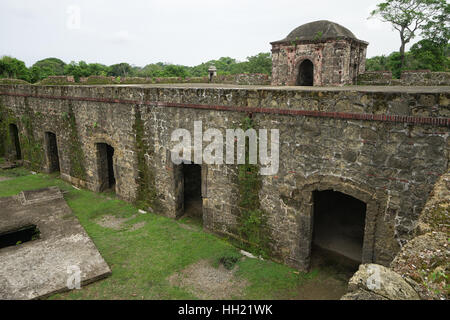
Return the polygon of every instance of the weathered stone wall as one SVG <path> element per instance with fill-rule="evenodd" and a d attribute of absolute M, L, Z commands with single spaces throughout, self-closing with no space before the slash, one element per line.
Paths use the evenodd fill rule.
<path fill-rule="evenodd" d="M 401 82 L 401 85 L 414 85 L 435 86 L 442 86 L 442 85 L 446 86 L 450 85 L 450 72 L 432 72 L 429 70 L 414 70 L 410 71 L 403 71 L 400 78 Z"/>
<path fill-rule="evenodd" d="M 406 70 L 401 73 L 400 79 L 393 79 L 391 71 L 368 71 L 358 76 L 358 85 L 381 85 L 388 86 L 392 85 L 399 86 L 450 86 L 450 72 L 432 72 L 429 70 Z"/>
<path fill-rule="evenodd" d="M 51 76 L 45 79 L 44 79 L 37 84 L 42 85 L 61 85 L 80 84 L 89 85 L 112 84 L 164 84 L 187 83 L 209 83 L 209 77 L 206 76 L 202 77 L 188 77 L 184 78 L 180 77 L 158 77 L 154 78 L 144 77 L 125 77 L 97 76 L 81 77 L 79 83 L 74 83 L 74 78 L 71 76 Z M 256 85 L 271 85 L 270 75 L 257 73 L 253 74 L 247 74 L 243 74 L 221 75 L 215 76 L 212 82 L 220 84 Z"/>
<path fill-rule="evenodd" d="M 438 177 L 447 171 L 449 158 L 450 93 L 443 89 L 391 91 L 376 88 L 359 90 L 349 89 L 294 90 L 268 88 L 186 87 L 48 86 L 0 85 L 2 128 L 13 122 L 18 125 L 22 147 L 34 149 L 30 153 L 24 150 L 24 159 L 43 169 L 47 168 L 46 157 L 28 156 L 44 153 L 44 133 L 51 130 L 57 137 L 62 178 L 76 184 L 98 192 L 100 183 L 96 143 L 107 143 L 115 149 L 114 158 L 117 196 L 129 201 L 139 201 L 154 210 L 171 217 L 177 216 L 178 187 L 176 177 L 178 168 L 170 161 L 171 135 L 174 129 L 185 128 L 193 132 L 193 121 L 203 121 L 203 132 L 210 128 L 217 128 L 225 135 L 225 130 L 239 127 L 245 117 L 251 116 L 256 128 L 280 129 L 280 168 L 276 176 L 261 176 L 262 186 L 259 192 L 259 201 L 268 218 L 269 252 L 274 259 L 302 269 L 308 268 L 313 226 L 313 191 L 331 189 L 345 193 L 365 202 L 367 207 L 363 254 L 363 261 L 388 265 L 402 244 L 411 237 L 424 204 Z M 203 221 L 205 229 L 239 239 L 239 181 L 237 165 L 210 165 L 202 164 Z"/>
<path fill-rule="evenodd" d="M 340 40 L 312 41 L 302 41 L 290 43 L 272 43 L 272 85 L 280 86 L 285 85 L 295 86 L 298 75 L 300 64 L 306 59 L 310 60 L 314 66 L 314 86 L 339 86 L 355 83 L 357 75 L 365 71 L 365 64 L 367 44 L 349 39 L 344 39 Z"/>
<path fill-rule="evenodd" d="M 358 84 L 361 85 L 382 85 L 387 86 L 392 84 L 393 77 L 392 76 L 392 72 L 390 71 L 368 71 L 358 76 Z"/>
<path fill-rule="evenodd" d="M 68 84 L 75 83 L 75 81 L 74 76 L 50 76 L 44 79 L 39 82 L 40 85 L 52 84 L 59 85 L 64 85 Z"/>

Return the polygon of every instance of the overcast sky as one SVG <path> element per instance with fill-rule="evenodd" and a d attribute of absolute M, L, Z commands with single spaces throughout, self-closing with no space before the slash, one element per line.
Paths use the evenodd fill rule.
<path fill-rule="evenodd" d="M 316 20 L 331 20 L 348 28 L 360 39 L 369 42 L 368 57 L 390 53 L 400 47 L 398 32 L 392 30 L 390 24 L 373 19 L 368 20 L 369 13 L 381 0 L 163 0 L 0 0 L 0 56 L 9 55 L 22 60 L 29 66 L 42 58 L 57 57 L 67 62 L 84 60 L 89 63 L 97 62 L 109 65 L 123 61 L 140 67 L 150 63 L 165 62 L 191 66 L 224 56 L 229 56 L 242 61 L 248 56 L 270 51 L 270 42 L 283 39 L 292 30 L 298 26 Z"/>

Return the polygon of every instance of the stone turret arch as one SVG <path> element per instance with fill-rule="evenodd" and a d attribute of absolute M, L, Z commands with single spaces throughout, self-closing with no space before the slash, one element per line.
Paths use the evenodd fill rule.
<path fill-rule="evenodd" d="M 321 175 L 315 175 L 307 178 L 299 178 L 297 181 L 297 190 L 300 203 L 300 213 L 298 217 L 298 241 L 296 241 L 295 258 L 297 266 L 304 270 L 309 270 L 314 222 L 314 202 L 313 195 L 314 191 L 321 191 L 330 190 L 339 192 L 366 203 L 366 211 L 362 255 L 361 259 L 363 263 L 374 262 L 375 240 L 376 226 L 379 215 L 385 209 L 383 205 L 385 202 L 382 195 L 373 190 L 369 187 L 360 183 L 340 177 Z"/>
<path fill-rule="evenodd" d="M 313 55 L 303 55 L 296 58 L 295 61 L 293 69 L 291 70 L 291 74 L 289 82 L 290 85 L 294 86 L 298 85 L 297 80 L 299 76 L 300 70 L 301 65 L 306 61 L 310 61 L 312 63 L 313 75 L 313 84 L 311 85 L 316 86 L 321 85 L 321 73 L 319 69 L 319 64 L 317 61 L 317 57 Z"/>

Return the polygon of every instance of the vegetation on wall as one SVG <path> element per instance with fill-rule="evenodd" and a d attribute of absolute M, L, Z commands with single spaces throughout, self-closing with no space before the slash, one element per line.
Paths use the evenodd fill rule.
<path fill-rule="evenodd" d="M 43 154 L 44 154 L 42 145 L 40 141 L 35 137 L 33 128 L 33 124 L 36 123 L 37 119 L 42 114 L 35 114 L 31 109 L 28 102 L 28 98 L 25 98 L 25 111 L 20 120 L 24 130 L 19 133 L 19 137 L 24 161 L 27 161 L 31 169 L 36 171 L 40 170 L 43 164 L 44 159 Z"/>
<path fill-rule="evenodd" d="M 5 108 L 3 106 L 0 101 L 0 156 L 7 156 L 12 147 L 11 143 L 11 139 L 9 129 L 9 124 L 12 123 L 17 123 L 17 119 L 13 117 L 11 112 Z"/>
<path fill-rule="evenodd" d="M 25 99 L 25 107 L 23 115 L 19 118 L 13 116 L 12 112 L 5 108 L 4 108 L 0 102 L 0 156 L 8 156 L 13 152 L 14 148 L 12 137 L 10 135 L 9 125 L 13 124 L 17 125 L 19 129 L 19 136 L 22 158 L 30 169 L 37 171 L 41 169 L 44 160 L 42 144 L 40 140 L 35 137 L 33 124 L 42 116 L 40 113 L 34 113 L 29 106 L 27 97 Z M 24 130 L 20 130 L 21 126 Z"/>
<path fill-rule="evenodd" d="M 249 144 L 246 140 L 245 163 L 238 166 L 239 205 L 240 211 L 240 215 L 238 220 L 240 237 L 244 240 L 241 245 L 254 253 L 266 256 L 267 252 L 269 240 L 266 213 L 260 208 L 259 194 L 262 184 L 261 178 L 258 164 L 249 164 Z M 252 118 L 246 117 L 241 124 L 241 129 L 245 131 L 251 128 L 255 128 Z"/>
<path fill-rule="evenodd" d="M 67 130 L 68 138 L 68 148 L 70 164 L 70 175 L 79 179 L 84 180 L 86 179 L 86 171 L 84 161 L 84 154 L 79 137 L 78 132 L 75 116 L 73 110 L 72 105 L 69 101 L 69 109 L 67 113 L 63 113 L 62 117 L 63 119 L 63 127 Z"/>
<path fill-rule="evenodd" d="M 135 122 L 133 128 L 136 137 L 135 144 L 137 156 L 138 168 L 136 206 L 143 209 L 158 212 L 160 211 L 161 205 L 157 196 L 154 171 L 148 166 L 146 159 L 146 154 L 151 152 L 151 148 L 148 146 L 147 139 L 144 139 L 145 134 L 144 125 L 139 107 L 140 106 L 136 106 L 135 111 Z"/>

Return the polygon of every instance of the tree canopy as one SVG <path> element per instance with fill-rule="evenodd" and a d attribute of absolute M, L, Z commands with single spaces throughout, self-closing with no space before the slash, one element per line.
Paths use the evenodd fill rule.
<path fill-rule="evenodd" d="M 401 45 L 399 50 L 400 56 L 400 66 L 403 67 L 405 62 L 405 46 L 414 39 L 417 35 L 421 35 L 429 40 L 442 45 L 447 43 L 449 38 L 450 5 L 444 0 L 386 0 L 378 4 L 376 9 L 371 12 L 371 17 L 379 17 L 382 21 L 391 23 L 392 27 L 399 32 Z"/>
<path fill-rule="evenodd" d="M 438 44 L 430 40 L 425 39 L 418 42 L 411 47 L 410 51 L 405 53 L 403 66 L 401 62 L 400 52 L 394 52 L 387 56 L 376 56 L 366 60 L 366 71 L 391 71 L 395 78 L 399 78 L 402 70 L 420 70 L 427 69 L 433 71 L 449 71 L 450 67 L 450 45 L 446 44 Z"/>
<path fill-rule="evenodd" d="M 0 78 L 10 78 L 21 79 L 27 81 L 31 81 L 30 70 L 26 66 L 24 62 L 15 58 L 7 56 L 3 56 L 0 60 Z"/>
<path fill-rule="evenodd" d="M 77 62 L 73 61 L 68 64 L 57 58 L 47 58 L 39 61 L 34 64 L 28 69 L 22 61 L 14 58 L 5 56 L 0 61 L 0 78 L 13 78 L 22 79 L 34 83 L 50 76 L 71 75 L 78 81 L 82 77 L 87 77 L 92 75 L 101 76 L 128 77 L 148 77 L 152 78 L 159 77 L 192 77 L 207 76 L 209 67 L 213 64 L 216 68 L 219 75 L 246 73 L 258 73 L 271 74 L 272 64 L 271 53 L 260 53 L 256 55 L 248 57 L 246 61 L 240 62 L 235 59 L 228 57 L 222 57 L 217 60 L 212 60 L 193 67 L 160 62 L 147 65 L 143 67 L 134 66 L 124 62 L 108 66 L 98 63 L 88 63 L 84 61 Z"/>

